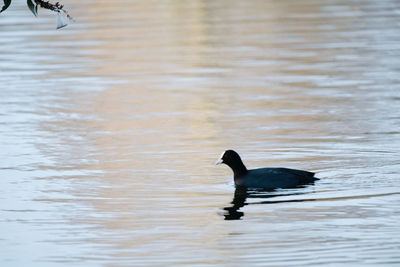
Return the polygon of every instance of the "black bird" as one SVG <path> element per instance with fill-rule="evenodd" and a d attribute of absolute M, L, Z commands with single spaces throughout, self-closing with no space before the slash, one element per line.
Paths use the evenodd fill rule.
<path fill-rule="evenodd" d="M 263 168 L 248 170 L 243 163 L 238 153 L 232 150 L 226 150 L 221 156 L 219 160 L 215 163 L 218 165 L 223 163 L 229 166 L 232 170 L 234 174 L 234 179 L 235 185 L 250 188 L 262 188 L 267 189 L 286 188 L 290 188 L 314 182 L 319 179 L 314 177 L 315 173 L 301 170 L 285 168 Z"/>

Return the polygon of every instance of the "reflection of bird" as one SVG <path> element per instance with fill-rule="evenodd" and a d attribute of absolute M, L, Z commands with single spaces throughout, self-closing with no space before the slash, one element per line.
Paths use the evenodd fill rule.
<path fill-rule="evenodd" d="M 248 170 L 243 163 L 239 155 L 234 150 L 226 150 L 216 164 L 221 164 L 223 163 L 229 166 L 233 171 L 235 185 L 250 188 L 263 188 L 267 189 L 286 188 L 297 187 L 295 186 L 311 183 L 319 179 L 314 177 L 314 173 L 306 171 L 286 168 L 263 168 Z"/>
<path fill-rule="evenodd" d="M 267 199 L 279 197 L 287 197 L 299 195 L 307 194 L 307 192 L 297 191 L 290 190 L 277 193 L 273 190 L 257 189 L 249 189 L 245 187 L 240 186 L 236 186 L 235 192 L 231 204 L 233 204 L 232 206 L 224 207 L 225 213 L 223 212 L 224 220 L 239 220 L 245 215 L 244 212 L 240 211 L 241 208 L 247 205 L 273 204 L 284 203 L 297 202 L 314 201 L 317 199 L 292 199 L 270 200 L 264 200 Z M 254 200 L 255 199 L 259 199 L 264 201 L 257 201 L 247 202 L 246 200 L 250 198 Z"/>
<path fill-rule="evenodd" d="M 225 220 L 239 220 L 244 214 L 243 212 L 239 211 L 240 208 L 246 205 L 247 192 L 247 188 L 238 186 L 236 188 L 232 202 L 233 206 L 229 207 L 222 208 L 228 212 L 224 214 Z"/>

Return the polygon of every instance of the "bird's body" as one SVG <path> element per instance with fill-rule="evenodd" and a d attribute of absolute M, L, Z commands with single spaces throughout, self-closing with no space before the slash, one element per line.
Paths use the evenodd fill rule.
<path fill-rule="evenodd" d="M 300 170 L 284 168 L 261 168 L 257 169 L 249 170 L 245 174 L 240 176 L 234 177 L 234 181 L 236 186 L 242 186 L 250 188 L 268 188 L 266 189 L 284 188 L 297 187 L 295 186 L 306 184 L 318 180 L 314 177 L 314 173 Z"/>
<path fill-rule="evenodd" d="M 239 155 L 234 150 L 226 150 L 223 154 L 217 164 L 225 163 L 234 171 L 234 179 L 235 185 L 250 188 L 262 188 L 266 189 L 289 188 L 311 183 L 319 179 L 314 177 L 314 173 L 306 171 L 286 168 L 263 168 L 248 170 L 243 163 Z"/>

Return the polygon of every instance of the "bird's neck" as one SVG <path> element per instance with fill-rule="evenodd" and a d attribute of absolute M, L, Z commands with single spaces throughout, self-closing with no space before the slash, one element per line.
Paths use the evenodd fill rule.
<path fill-rule="evenodd" d="M 233 167 L 231 167 L 233 171 L 234 175 L 234 178 L 237 178 L 246 174 L 248 171 L 244 164 L 243 163 L 239 163 L 241 164 L 238 164 Z"/>

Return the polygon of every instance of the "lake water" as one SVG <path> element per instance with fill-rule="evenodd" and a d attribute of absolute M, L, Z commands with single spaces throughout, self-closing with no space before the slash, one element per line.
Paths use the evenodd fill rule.
<path fill-rule="evenodd" d="M 54 14 L 39 9 L 39 18 L 33 17 L 23 1 L 14 1 L 9 9 L 0 15 L 0 266 L 339 266 L 400 266 L 400 60 L 400 1 L 295 0 L 281 1 L 118 1 L 62 1 L 76 22 L 58 31 Z M 281 166 L 314 171 L 321 180 L 303 188 L 236 194 L 230 168 L 213 164 L 225 149 L 235 149 L 241 154 L 247 167 Z"/>

